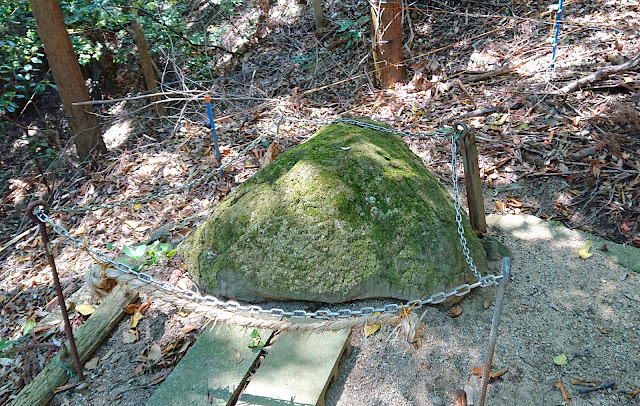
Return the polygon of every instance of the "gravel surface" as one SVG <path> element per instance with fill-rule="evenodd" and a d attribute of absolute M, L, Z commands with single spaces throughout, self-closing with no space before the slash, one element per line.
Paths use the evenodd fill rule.
<path fill-rule="evenodd" d="M 494 369 L 507 368 L 507 373 L 489 385 L 486 405 L 565 405 L 560 390 L 553 385 L 561 380 L 571 398 L 570 405 L 619 405 L 640 404 L 638 397 L 631 399 L 626 395 L 640 386 L 640 275 L 616 264 L 594 245 L 592 258 L 581 259 L 577 252 L 592 237 L 530 216 L 492 217 L 492 224 L 508 222 L 492 229 L 513 252 L 512 280 L 507 289 L 494 359 Z M 474 368 L 482 365 L 487 348 L 496 289 L 488 288 L 473 293 L 459 303 L 464 312 L 457 318 L 448 317 L 449 308 L 440 307 L 428 309 L 423 321 L 428 330 L 421 348 L 413 355 L 387 344 L 385 333 L 364 340 L 360 331 L 353 336 L 354 353 L 342 366 L 340 378 L 329 390 L 328 405 L 454 405 L 458 391 L 466 387 L 476 406 L 480 399 L 481 379 L 471 373 Z M 614 381 L 615 387 L 584 394 L 578 392 L 588 387 L 570 384 L 570 378 L 599 383 Z M 556 366 L 553 359 L 561 353 L 567 355 L 568 365 Z"/>

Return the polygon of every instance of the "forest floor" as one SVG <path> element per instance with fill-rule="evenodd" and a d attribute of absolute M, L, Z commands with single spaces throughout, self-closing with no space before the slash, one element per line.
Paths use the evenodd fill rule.
<path fill-rule="evenodd" d="M 368 14 L 366 3 L 326 2 L 327 31 L 315 36 L 310 9 L 281 2 L 270 7 L 254 41 L 244 45 L 249 51 L 210 81 L 193 81 L 170 70 L 179 84 L 165 86 L 177 96 L 167 104 L 168 115 L 158 120 L 143 99 L 98 106 L 109 151 L 95 162 L 96 172 L 74 161 L 54 94 L 39 101 L 40 112 L 28 111 L 0 139 L 2 152 L 0 174 L 0 339 L 16 341 L 1 356 L 0 403 L 5 403 L 36 375 L 64 338 L 58 326 L 45 324 L 56 305 L 51 278 L 38 237 L 23 214 L 26 203 L 45 195 L 54 208 L 116 203 L 93 211 L 53 212 L 51 217 L 92 248 L 120 258 L 124 246 L 136 246 L 156 236 L 177 245 L 234 187 L 258 171 L 274 138 L 273 113 L 296 119 L 325 120 L 347 116 L 367 116 L 406 132 L 404 140 L 442 182 L 451 189 L 450 141 L 410 134 L 435 131 L 461 120 L 476 128 L 486 213 L 532 215 L 623 244 L 640 247 L 640 68 L 632 67 L 563 94 L 561 88 L 600 69 L 633 61 L 638 54 L 640 9 L 635 1 L 567 2 L 554 72 L 550 72 L 550 13 L 525 4 L 443 3 L 408 7 L 405 56 L 408 60 L 407 83 L 382 92 L 371 85 L 371 54 L 364 40 L 346 46 L 367 23 L 357 21 Z M 574 255 L 587 238 L 572 235 L 563 247 L 545 238 L 531 239 L 492 229 L 515 253 L 514 280 L 509 290 L 496 361 L 510 370 L 490 387 L 496 404 L 562 404 L 562 398 L 553 385 L 559 378 L 617 382 L 614 388 L 575 397 L 571 404 L 638 404 L 626 395 L 640 386 L 633 372 L 638 370 L 638 277 L 598 254 L 588 261 Z M 487 288 L 462 302 L 463 314 L 451 320 L 444 308 L 430 309 L 425 319 L 428 334 L 417 354 L 405 354 L 385 341 L 384 333 L 362 341 L 360 332 L 354 335 L 354 350 L 329 394 L 329 404 L 360 405 L 424 405 L 453 404 L 457 391 L 466 385 L 479 388 L 470 371 L 481 364 L 491 313 L 484 305 L 496 292 Z M 204 327 L 203 318 L 155 302 L 139 325 L 134 341 L 123 345 L 130 321 L 126 318 L 98 352 L 99 364 L 89 371 L 89 387 L 57 395 L 54 404 L 143 404 L 185 351 L 177 351 L 150 366 L 148 353 L 154 344 L 187 348 Z M 93 259 L 58 235 L 50 242 L 67 296 L 78 290 Z M 206 114 L 202 100 L 205 90 L 213 96 L 223 164 L 233 160 L 220 182 L 210 136 L 202 124 Z M 157 278 L 188 287 L 194 286 L 179 257 L 161 257 L 159 264 L 150 264 L 146 271 Z M 318 126 L 285 120 L 279 128 L 279 151 L 285 151 L 309 138 Z M 59 150 L 53 161 L 30 150 L 26 137 L 36 137 Z M 548 361 L 565 352 L 570 364 L 561 368 Z M 243 149 L 272 126 L 265 139 L 243 155 Z M 86 317 L 73 310 L 74 327 L 81 325 Z M 138 204 L 131 200 L 151 193 L 152 197 Z M 238 17 L 236 28 L 247 22 Z"/>

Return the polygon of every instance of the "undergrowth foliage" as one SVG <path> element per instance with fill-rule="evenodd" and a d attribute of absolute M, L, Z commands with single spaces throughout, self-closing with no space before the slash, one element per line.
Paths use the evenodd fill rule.
<path fill-rule="evenodd" d="M 137 19 L 142 25 L 153 56 L 161 64 L 166 63 L 166 57 L 177 58 L 172 62 L 185 67 L 186 73 L 202 76 L 210 71 L 206 68 L 211 59 L 211 53 L 216 50 L 227 30 L 224 26 L 211 22 L 203 22 L 196 19 L 190 20 L 189 15 L 196 15 L 193 3 L 173 0 L 138 2 L 123 0 L 74 0 L 60 2 L 72 43 L 80 64 L 86 70 L 93 69 L 95 65 L 104 67 L 114 64 L 118 67 L 130 63 L 137 63 L 133 38 L 129 28 L 132 19 Z M 42 94 L 48 87 L 55 88 L 32 14 L 27 0 L 5 0 L 0 8 L 0 114 L 19 116 L 35 97 Z M 216 0 L 208 4 L 223 21 L 233 17 L 244 4 L 244 0 Z"/>

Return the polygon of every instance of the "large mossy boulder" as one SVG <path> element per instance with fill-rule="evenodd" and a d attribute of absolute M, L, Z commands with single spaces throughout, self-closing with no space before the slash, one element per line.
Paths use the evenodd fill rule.
<path fill-rule="evenodd" d="M 308 141 L 288 151 L 235 189 L 185 241 L 179 250 L 197 281 L 205 291 L 246 301 L 283 300 L 303 300 L 336 303 L 357 299 L 379 297 L 406 300 L 424 297 L 475 279 L 466 264 L 459 241 L 452 198 L 399 136 L 346 124 L 335 124 L 323 129 Z M 482 246 L 465 218 L 465 235 L 475 263 L 480 270 L 485 269 L 486 259 Z"/>

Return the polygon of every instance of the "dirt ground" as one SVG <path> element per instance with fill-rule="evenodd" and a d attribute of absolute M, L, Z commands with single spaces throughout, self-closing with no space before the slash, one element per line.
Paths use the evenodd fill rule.
<path fill-rule="evenodd" d="M 560 389 L 553 384 L 563 382 L 573 405 L 640 405 L 638 397 L 631 399 L 628 395 L 640 388 L 637 372 L 640 368 L 640 275 L 618 264 L 640 268 L 640 252 L 627 246 L 628 255 L 619 254 L 614 243 L 608 242 L 608 252 L 601 251 L 604 240 L 529 216 L 490 216 L 490 231 L 513 251 L 512 277 L 507 288 L 492 370 L 507 370 L 490 383 L 486 405 L 565 405 Z M 482 380 L 471 372 L 484 364 L 497 288 L 477 289 L 457 304 L 463 310 L 458 318 L 450 318 L 450 306 L 429 307 L 423 320 L 427 332 L 414 354 L 389 343 L 390 327 L 365 339 L 362 331 L 355 331 L 352 337 L 353 353 L 340 364 L 340 378 L 329 387 L 327 405 L 390 405 L 423 406 L 454 405 L 460 390 L 466 390 L 469 404 L 478 404 Z M 88 386 L 78 391 L 59 394 L 51 404 L 140 405 L 153 393 L 156 382 L 164 378 L 171 369 L 157 365 L 150 368 L 145 360 L 151 342 L 163 347 L 180 339 L 180 346 L 195 339 L 194 334 L 186 335 L 181 332 L 185 325 L 203 323 L 195 316 L 180 317 L 171 307 L 156 304 L 139 326 L 140 341 L 123 345 L 123 336 L 129 329 L 128 320 L 122 323 L 95 356 L 101 360 L 96 368 L 88 372 Z M 577 253 L 589 241 L 593 241 L 592 257 L 583 260 Z M 579 392 L 606 383 L 613 383 L 610 388 L 584 393 Z M 567 365 L 555 365 L 554 358 L 565 354 Z M 141 373 L 134 372 L 139 364 L 144 366 Z"/>
<path fill-rule="evenodd" d="M 53 219 L 95 249 L 119 258 L 125 245 L 136 246 L 160 231 L 163 241 L 179 243 L 230 191 L 257 171 L 276 135 L 272 132 L 243 157 L 240 152 L 271 124 L 274 112 L 301 119 L 329 119 L 340 116 L 367 116 L 409 133 L 430 132 L 462 120 L 476 129 L 486 213 L 532 215 L 633 247 L 640 246 L 640 75 L 637 66 L 564 96 L 556 93 L 561 87 L 602 68 L 627 62 L 638 53 L 640 11 L 636 1 L 576 1 L 568 3 L 555 72 L 549 73 L 550 51 L 547 7 L 526 2 L 434 2 L 409 9 L 413 35 L 407 83 L 387 91 L 376 90 L 369 79 L 370 54 L 366 43 L 345 47 L 338 24 L 367 15 L 366 5 L 351 1 L 325 1 L 330 29 L 320 40 L 313 32 L 312 13 L 288 11 L 287 2 L 276 2 L 265 19 L 261 37 L 249 43 L 253 53 L 198 89 L 221 97 L 215 107 L 223 162 L 237 157 L 221 182 L 207 176 L 217 165 L 208 130 L 201 125 L 206 113 L 201 99 L 167 86 L 182 101 L 167 103 L 168 117 L 156 119 L 140 100 L 97 108 L 110 152 L 98 159 L 96 172 L 76 162 L 55 93 L 41 99 L 40 113 L 28 112 L 13 124 L 4 120 L 0 162 L 0 348 L 12 339 L 14 347 L 0 356 L 0 405 L 9 402 L 55 354 L 64 337 L 57 324 L 48 324 L 56 307 L 51 277 L 38 238 L 23 213 L 27 203 L 42 196 L 59 207 L 117 202 L 122 206 L 77 213 L 53 213 Z M 570 233 L 559 237 L 541 232 L 517 232 L 495 227 L 490 231 L 511 248 L 515 258 L 496 350 L 495 365 L 508 370 L 489 386 L 488 404 L 563 405 L 561 391 L 553 386 L 559 380 L 565 384 L 573 405 L 634 405 L 640 396 L 626 396 L 640 387 L 639 275 L 605 258 L 600 240 L 592 248 L 593 256 L 583 260 L 576 253 L 591 237 Z M 450 319 L 448 307 L 429 308 L 424 320 L 428 335 L 415 355 L 387 344 L 388 330 L 363 340 L 360 331 L 353 335 L 354 352 L 341 368 L 341 378 L 328 391 L 330 405 L 453 405 L 460 388 L 472 388 L 477 405 L 480 380 L 470 372 L 483 363 L 496 289 L 490 288 L 472 293 L 461 302 L 462 315 Z M 97 353 L 87 386 L 57 394 L 53 405 L 142 405 L 206 326 L 206 320 L 154 302 L 138 326 L 135 340 L 128 336 L 130 316 L 125 317 Z M 59 236 L 51 243 L 66 294 L 78 304 L 91 300 L 83 287 L 84 274 L 95 260 Z M 451 187 L 450 142 L 406 134 L 405 141 L 450 191 Z M 170 283 L 194 286 L 178 257 L 164 258 L 147 272 Z M 307 140 L 317 127 L 287 121 L 281 125 L 278 143 L 281 152 Z M 26 137 L 32 137 L 55 149 L 56 160 L 34 156 Z M 583 394 L 569 379 L 595 383 L 614 382 L 614 387 Z M 157 192 L 160 197 L 134 205 L 130 199 Z M 206 179 L 178 193 L 167 193 L 194 179 Z M 74 310 L 71 317 L 75 329 L 87 319 Z M 153 362 L 156 347 L 168 350 L 158 363 Z M 568 365 L 558 366 L 552 360 L 565 353 Z"/>
<path fill-rule="evenodd" d="M 486 405 L 565 405 L 560 391 L 553 384 L 562 381 L 571 397 L 570 405 L 624 405 L 639 404 L 640 400 L 626 396 L 639 387 L 640 351 L 640 276 L 613 262 L 597 249 L 591 258 L 584 260 L 578 256 L 578 250 L 592 237 L 560 228 L 564 235 L 552 234 L 555 227 L 534 221 L 527 225 L 522 218 L 514 218 L 500 229 L 493 227 L 500 239 L 513 251 L 513 276 L 507 289 L 494 359 L 494 370 L 507 369 L 506 373 L 489 385 Z M 473 369 L 484 364 L 494 305 L 486 307 L 487 302 L 493 304 L 496 288 L 487 288 L 467 296 L 460 304 L 464 312 L 457 318 L 449 318 L 449 308 L 429 308 L 424 319 L 428 331 L 422 346 L 415 354 L 407 354 L 389 346 L 383 335 L 363 340 L 361 334 L 355 334 L 353 342 L 357 349 L 344 365 L 340 382 L 330 390 L 330 405 L 453 405 L 460 389 L 472 387 L 475 404 L 479 402 L 481 379 L 471 373 Z M 571 378 L 593 383 L 614 382 L 615 387 L 582 395 L 579 391 L 588 387 L 569 384 Z M 553 359 L 561 353 L 567 356 L 568 364 L 564 366 L 555 365 Z M 640 257 L 636 253 L 635 262 L 640 267 Z"/>

